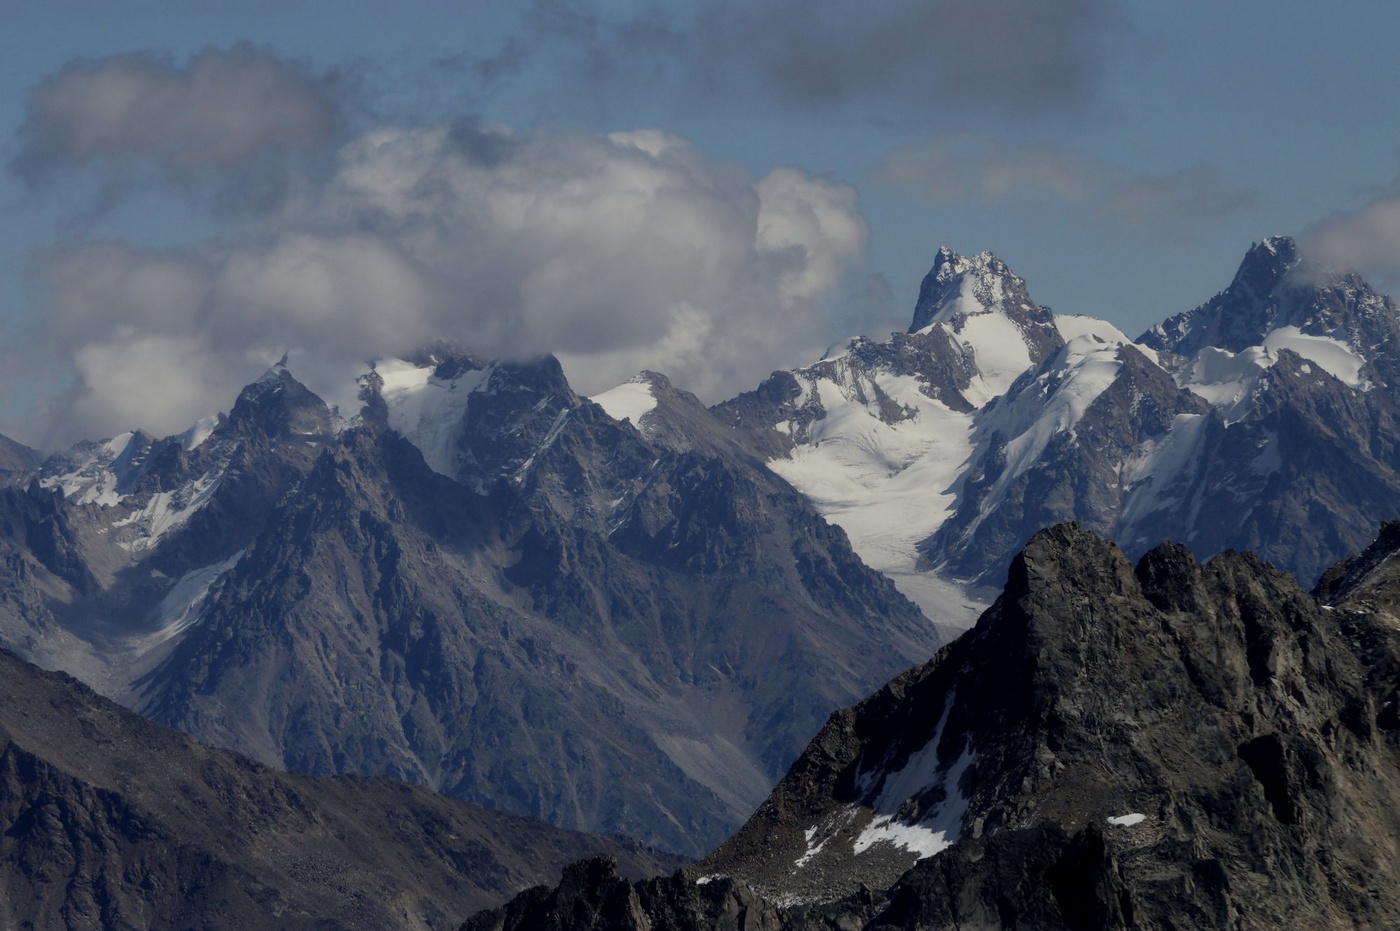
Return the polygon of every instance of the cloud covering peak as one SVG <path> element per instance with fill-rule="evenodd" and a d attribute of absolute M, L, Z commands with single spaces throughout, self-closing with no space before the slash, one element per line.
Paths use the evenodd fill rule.
<path fill-rule="evenodd" d="M 51 247 L 37 257 L 34 276 L 48 311 L 35 349 L 69 369 L 73 386 L 47 419 L 57 428 L 49 443 L 136 427 L 172 433 L 227 403 L 242 384 L 288 350 L 315 363 L 302 375 L 313 389 L 334 397 L 372 357 L 406 353 L 440 336 L 496 357 L 557 353 L 580 391 L 609 388 L 645 366 L 666 371 L 679 383 L 712 400 L 749 386 L 776 366 L 799 361 L 829 342 L 830 316 L 824 302 L 865 256 L 869 234 L 853 186 L 786 166 L 754 180 L 738 165 L 708 160 L 686 141 L 663 133 L 518 132 L 468 123 L 376 130 L 351 140 L 337 151 L 332 171 L 300 178 L 291 196 L 227 237 L 159 251 L 110 241 Z"/>

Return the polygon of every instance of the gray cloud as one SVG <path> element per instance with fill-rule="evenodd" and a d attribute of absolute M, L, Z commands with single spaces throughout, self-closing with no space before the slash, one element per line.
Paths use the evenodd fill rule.
<path fill-rule="evenodd" d="M 32 276 L 46 316 L 26 352 L 37 363 L 67 371 L 73 386 L 49 414 L 49 444 L 139 427 L 174 433 L 204 414 L 227 407 L 237 389 L 289 350 L 295 371 L 328 400 L 350 404 L 354 377 L 371 357 L 404 353 L 441 336 L 490 355 L 559 354 L 575 386 L 586 393 L 613 386 L 645 366 L 665 371 L 682 385 L 713 401 L 753 385 L 775 366 L 798 363 L 826 347 L 832 324 L 825 300 L 840 293 L 863 263 L 869 234 L 853 187 L 785 166 L 754 180 L 735 164 L 710 162 L 682 139 L 653 131 L 606 135 L 561 132 L 531 134 L 463 123 L 372 132 L 342 147 L 330 176 L 303 178 L 294 195 L 242 233 L 182 249 L 150 250 L 114 242 L 52 248 L 37 257 Z"/>
<path fill-rule="evenodd" d="M 1089 92 L 1103 55 L 1106 35 L 1117 25 L 1116 4 L 1102 0 L 943 0 L 936 2 L 894 2 L 862 7 L 833 2 L 815 4 L 786 0 L 773 4 L 742 7 L 743 13 L 730 12 L 729 22 L 708 25 L 719 37 L 757 57 L 778 87 L 792 100 L 843 101 L 867 92 L 896 88 L 919 96 L 932 95 L 925 104 L 948 106 L 962 100 L 997 103 L 1018 110 L 1071 103 Z"/>
<path fill-rule="evenodd" d="M 1313 264 L 1325 269 L 1356 270 L 1375 277 L 1389 288 L 1400 283 L 1400 194 L 1392 194 L 1377 199 L 1358 210 L 1333 214 L 1311 227 L 1299 237 L 1302 254 Z"/>
<path fill-rule="evenodd" d="M 1047 146 L 1012 148 L 955 139 L 936 143 L 901 147 L 888 154 L 874 175 L 884 182 L 910 187 L 935 204 L 971 203 L 984 204 L 1040 198 L 1082 207 L 1103 218 L 1130 225 L 1156 227 L 1175 234 L 1194 225 L 1227 216 L 1252 205 L 1258 197 L 1252 189 L 1230 184 L 1214 168 L 1201 166 L 1161 175 L 1139 174 L 1079 152 Z"/>
<path fill-rule="evenodd" d="M 121 164 L 140 162 L 153 164 L 165 177 L 186 178 L 205 170 L 225 171 L 247 164 L 268 152 L 304 152 L 320 148 L 334 141 L 343 121 L 334 83 L 298 65 L 245 44 L 226 50 L 207 49 L 182 65 L 149 55 L 132 54 L 74 63 L 40 83 L 31 95 L 14 168 L 32 184 L 59 170 L 96 163 Z"/>
<path fill-rule="evenodd" d="M 582 0 L 533 0 L 522 17 L 522 30 L 489 56 L 456 61 L 457 67 L 491 83 L 528 70 L 535 62 L 568 72 L 565 95 L 591 94 L 600 102 L 636 94 L 673 94 L 691 103 L 751 106 L 757 101 L 814 107 L 857 105 L 862 116 L 907 121 L 934 111 L 988 107 L 1016 113 L 1075 106 L 1092 97 L 1110 49 L 1127 33 L 1128 15 L 1120 0 L 893 0 L 863 7 L 838 0 L 715 0 L 679 6 L 651 6 L 632 16 L 609 15 L 606 6 Z"/>

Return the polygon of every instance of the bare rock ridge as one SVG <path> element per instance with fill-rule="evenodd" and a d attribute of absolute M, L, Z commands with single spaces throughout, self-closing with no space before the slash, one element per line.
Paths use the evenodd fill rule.
<path fill-rule="evenodd" d="M 464 912 L 499 902 L 526 886 L 557 879 L 566 862 L 601 853 L 617 857 L 634 876 L 675 867 L 674 859 L 625 841 L 566 832 L 535 821 L 468 806 L 391 780 L 311 777 L 281 773 L 205 746 L 108 702 L 66 675 L 46 673 L 0 650 L 0 926 L 36 929 L 190 927 L 365 928 L 455 926 Z"/>
<path fill-rule="evenodd" d="M 692 927 L 807 928 L 943 928 L 1390 927 L 1400 921 L 1400 892 L 1394 890 L 1400 810 L 1400 724 L 1394 710 L 1400 676 L 1400 638 L 1388 609 L 1400 594 L 1393 526 L 1362 558 L 1337 570 L 1314 595 L 1251 554 L 1225 553 L 1202 566 L 1183 545 L 1163 544 L 1131 564 L 1114 545 L 1073 524 L 1038 532 L 1012 562 L 1005 590 L 972 631 L 854 707 L 835 713 L 746 826 L 702 862 L 668 879 L 627 883 L 603 861 L 572 868 L 559 888 L 535 890 L 466 922 L 467 929 Z"/>

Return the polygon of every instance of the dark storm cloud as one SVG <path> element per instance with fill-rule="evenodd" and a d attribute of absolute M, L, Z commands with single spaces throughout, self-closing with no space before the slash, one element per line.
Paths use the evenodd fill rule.
<path fill-rule="evenodd" d="M 523 144 L 518 137 L 508 132 L 483 126 L 477 119 L 464 118 L 454 121 L 449 127 L 448 138 L 461 154 L 474 164 L 488 168 L 500 165 L 519 152 Z"/>
<path fill-rule="evenodd" d="M 1056 106 L 1075 101 L 1091 90 L 1108 34 L 1115 25 L 1114 4 L 1103 0 L 941 0 L 934 2 L 898 2 L 861 6 L 832 2 L 804 3 L 787 1 L 731 8 L 722 16 L 701 17 L 712 48 L 744 49 L 783 94 L 796 101 L 841 101 L 893 89 L 931 95 L 921 100 L 924 106 L 948 105 L 960 97 L 1001 104 L 1017 109 Z"/>
<path fill-rule="evenodd" d="M 39 84 L 31 96 L 14 167 L 31 185 L 63 169 L 95 163 L 152 162 L 166 177 L 185 178 L 206 170 L 229 171 L 271 152 L 307 152 L 334 143 L 343 122 L 335 84 L 298 64 L 244 44 L 228 50 L 208 49 L 182 64 L 147 54 L 129 54 L 72 63 Z"/>

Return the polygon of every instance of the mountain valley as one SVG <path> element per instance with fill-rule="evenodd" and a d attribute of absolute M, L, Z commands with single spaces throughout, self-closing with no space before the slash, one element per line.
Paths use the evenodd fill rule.
<path fill-rule="evenodd" d="M 473 807 L 392 780 L 313 777 L 283 773 L 205 746 L 108 702 L 66 675 L 44 672 L 0 651 L 0 857 L 0 926 L 20 928 L 280 927 L 285 928 L 450 928 L 468 911 L 497 903 L 525 886 L 556 879 L 571 860 L 607 853 L 637 878 L 674 868 L 678 859 L 624 840 L 565 832 L 533 820 Z"/>

